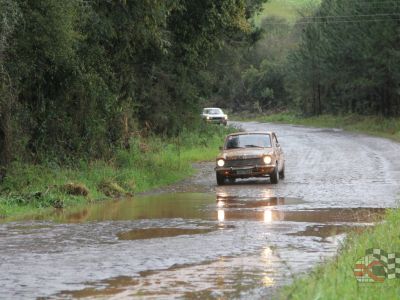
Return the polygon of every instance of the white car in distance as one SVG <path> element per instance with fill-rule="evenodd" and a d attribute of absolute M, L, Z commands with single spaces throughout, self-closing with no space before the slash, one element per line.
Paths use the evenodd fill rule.
<path fill-rule="evenodd" d="M 201 116 L 204 121 L 208 123 L 220 124 L 227 125 L 228 117 L 220 108 L 204 108 L 202 113 Z"/>

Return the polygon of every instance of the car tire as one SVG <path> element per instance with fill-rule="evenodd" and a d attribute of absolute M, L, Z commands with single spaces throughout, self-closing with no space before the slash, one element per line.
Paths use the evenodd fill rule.
<path fill-rule="evenodd" d="M 285 177 L 285 164 L 284 164 L 281 171 L 279 173 L 279 179 L 284 179 Z"/>
<path fill-rule="evenodd" d="M 277 163 L 275 168 L 273 172 L 270 176 L 270 180 L 272 184 L 278 184 L 279 180 L 279 167 L 278 163 Z"/>
<path fill-rule="evenodd" d="M 217 172 L 216 176 L 217 184 L 220 185 L 224 185 L 225 183 L 225 177 L 221 175 L 220 176 Z"/>

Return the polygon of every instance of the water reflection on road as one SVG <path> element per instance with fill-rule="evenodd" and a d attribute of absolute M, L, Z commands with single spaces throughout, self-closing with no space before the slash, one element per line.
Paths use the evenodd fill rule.
<path fill-rule="evenodd" d="M 266 299 L 280 286 L 289 282 L 293 276 L 313 268 L 316 264 L 335 254 L 347 231 L 361 232 L 381 218 L 385 207 L 394 207 L 400 186 L 399 144 L 380 139 L 334 131 L 271 124 L 241 123 L 246 131 L 271 130 L 278 133 L 286 154 L 286 178 L 277 185 L 271 185 L 268 179 L 240 180 L 233 184 L 220 187 L 215 186 L 214 163 L 198 163 L 198 173 L 192 178 L 152 194 L 138 196 L 133 199 L 105 202 L 70 211 L 63 211 L 31 217 L 20 221 L 0 223 L 0 299 L 29 299 L 40 297 L 55 299 L 91 297 L 108 299 L 145 298 L 155 299 L 164 298 L 223 299 L 227 298 Z"/>
<path fill-rule="evenodd" d="M 75 211 L 59 211 L 55 214 L 36 216 L 36 220 L 0 224 L 0 244 L 1 266 L 7 276 L 0 274 L 0 285 L 5 294 L 11 297 L 22 298 L 49 296 L 56 298 L 85 297 L 114 297 L 118 299 L 128 297 L 212 297 L 264 297 L 289 280 L 291 270 L 306 271 L 323 257 L 334 254 L 338 245 L 337 237 L 348 230 L 369 224 L 382 214 L 384 210 L 363 208 L 359 209 L 305 209 L 300 205 L 308 203 L 303 199 L 276 197 L 272 190 L 261 186 L 248 195 L 232 193 L 235 187 L 229 186 L 217 189 L 216 194 L 184 193 L 149 195 L 120 201 L 111 201 L 88 206 Z"/>

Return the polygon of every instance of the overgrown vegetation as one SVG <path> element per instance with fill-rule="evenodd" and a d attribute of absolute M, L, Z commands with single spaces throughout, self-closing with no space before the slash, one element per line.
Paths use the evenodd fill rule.
<path fill-rule="evenodd" d="M 240 50 L 233 70 L 226 78 L 233 78 L 226 82 L 226 86 L 236 86 L 220 94 L 223 99 L 231 99 L 231 107 L 238 112 L 246 110 L 252 112 L 279 111 L 283 109 L 295 110 L 306 116 L 314 116 L 324 114 L 344 114 L 381 115 L 387 117 L 395 117 L 400 115 L 400 95 L 399 91 L 400 65 L 400 36 L 398 20 L 400 5 L 398 1 L 368 2 L 363 0 L 347 1 L 343 0 L 305 1 L 294 1 L 295 5 L 287 1 L 269 1 L 265 6 L 265 11 L 255 21 L 260 27 L 258 41 L 246 50 Z"/>
<path fill-rule="evenodd" d="M 246 47 L 255 41 L 252 37 L 255 30 L 250 21 L 266 0 L 224 0 L 220 1 L 162 0 L 149 1 L 133 0 L 40 0 L 36 1 L 18 0 L 0 0 L 0 214 L 5 215 L 30 208 L 63 207 L 84 198 L 90 200 L 106 197 L 114 197 L 168 183 L 190 174 L 189 161 L 210 158 L 215 152 L 215 142 L 221 138 L 222 132 L 207 133 L 200 127 L 200 109 L 212 92 L 208 87 L 217 81 L 213 61 L 225 44 L 240 40 L 240 47 Z"/>
<path fill-rule="evenodd" d="M 216 126 L 201 126 L 195 130 L 184 129 L 176 138 L 163 138 L 153 135 L 146 137 L 140 137 L 132 138 L 129 149 L 120 149 L 110 161 L 99 160 L 95 161 L 88 161 L 82 160 L 74 166 L 67 167 L 57 165 L 51 162 L 44 164 L 31 164 L 15 162 L 10 165 L 8 173 L 0 187 L 0 218 L 19 214 L 37 212 L 44 209 L 69 207 L 73 205 L 82 204 L 112 197 L 124 197 L 156 187 L 172 183 L 193 174 L 192 162 L 210 160 L 214 159 L 222 142 L 224 135 L 233 129 Z"/>
<path fill-rule="evenodd" d="M 349 1 L 339 0 L 331 1 L 324 1 L 311 18 L 305 18 L 303 23 L 304 29 L 299 48 L 289 56 L 288 87 L 291 92 L 293 103 L 304 113 L 308 115 L 316 115 L 324 113 L 338 114 L 343 113 L 355 113 L 367 115 L 400 116 L 400 95 L 399 91 L 400 67 L 400 39 L 399 22 L 400 6 L 397 1 L 387 2 L 367 2 L 363 0 Z"/>
<path fill-rule="evenodd" d="M 292 300 L 314 299 L 398 299 L 400 294 L 400 283 L 399 279 L 386 280 L 384 283 L 369 283 L 359 284 L 354 276 L 353 271 L 356 261 L 365 256 L 366 249 L 375 248 L 382 249 L 389 253 L 396 253 L 400 247 L 400 210 L 394 210 L 389 212 L 384 223 L 382 223 L 373 228 L 367 230 L 361 234 L 350 234 L 336 259 L 325 265 L 321 265 L 308 275 L 302 277 L 295 280 L 293 284 L 286 287 L 276 299 L 294 299 Z"/>
<path fill-rule="evenodd" d="M 258 14 L 254 18 L 256 25 L 261 27 L 263 22 L 269 19 L 279 19 L 285 22 L 294 23 L 300 19 L 303 14 L 307 14 L 310 7 L 314 7 L 322 2 L 319 0 L 270 0 L 263 5 L 263 10 Z"/>
<path fill-rule="evenodd" d="M 249 38 L 254 30 L 249 21 L 265 0 L 224 0 L 220 1 L 162 0 L 150 1 L 128 0 L 40 0 L 36 1 L 16 0 L 0 0 L 0 163 L 4 166 L 13 161 L 41 163 L 51 160 L 65 164 L 78 159 L 111 159 L 120 148 L 129 148 L 129 141 L 135 132 L 144 130 L 161 135 L 177 136 L 183 127 L 196 126 L 200 108 L 210 93 L 207 84 L 213 73 L 210 63 L 224 44 L 239 39 L 245 47 L 251 42 Z"/>

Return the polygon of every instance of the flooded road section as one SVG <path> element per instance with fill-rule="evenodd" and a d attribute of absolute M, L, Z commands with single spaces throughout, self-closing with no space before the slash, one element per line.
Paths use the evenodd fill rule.
<path fill-rule="evenodd" d="M 5 276 L 0 276 L 0 284 L 2 292 L 12 298 L 43 298 L 60 299 L 93 297 L 122 299 L 136 297 L 194 297 L 228 298 L 235 297 L 263 297 L 272 292 L 274 288 L 289 281 L 292 276 L 300 271 L 304 272 L 327 256 L 333 255 L 343 238 L 343 233 L 354 228 L 363 228 L 380 219 L 385 210 L 375 208 L 351 209 L 347 208 L 299 209 L 298 206 L 307 203 L 302 199 L 276 197 L 254 198 L 237 198 L 220 191 L 216 194 L 198 193 L 159 194 L 144 196 L 129 200 L 105 202 L 73 212 L 59 212 L 49 216 L 38 216 L 35 221 L 5 223 L 0 226 L 0 240 L 1 268 Z"/>
<path fill-rule="evenodd" d="M 177 298 L 200 299 L 228 299 L 232 298 L 263 299 L 273 295 L 277 288 L 290 282 L 294 276 L 309 270 L 317 264 L 334 255 L 349 231 L 362 232 L 381 220 L 387 207 L 395 207 L 400 181 L 400 162 L 394 158 L 400 153 L 400 145 L 388 141 L 334 131 L 251 123 L 243 123 L 243 128 L 250 130 L 275 130 L 286 155 L 287 178 L 276 185 L 271 185 L 268 179 L 240 180 L 231 185 L 216 187 L 213 163 L 197 164 L 199 171 L 197 175 L 173 186 L 131 199 L 94 204 L 74 211 L 58 211 L 49 215 L 37 216 L 16 222 L 2 222 L 0 228 L 0 299 L 133 299 L 164 299 Z"/>

